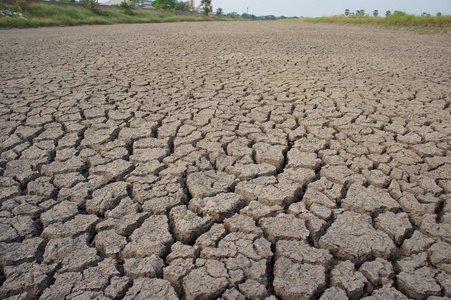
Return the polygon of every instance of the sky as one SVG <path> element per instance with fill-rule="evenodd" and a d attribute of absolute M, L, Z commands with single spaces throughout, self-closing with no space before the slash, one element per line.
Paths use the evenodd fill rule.
<path fill-rule="evenodd" d="M 393 11 L 398 10 L 411 14 L 420 15 L 424 12 L 434 15 L 438 12 L 444 14 L 451 15 L 451 0 L 212 0 L 212 4 L 214 12 L 218 8 L 222 8 L 225 13 L 236 12 L 240 14 L 247 12 L 257 16 L 270 15 L 291 17 L 292 16 L 314 17 L 329 16 L 343 14 L 346 8 L 353 12 L 364 9 L 366 13 L 371 13 L 375 10 L 379 10 L 379 16 L 384 15 L 387 10 Z M 197 6 L 201 0 L 195 0 Z"/>

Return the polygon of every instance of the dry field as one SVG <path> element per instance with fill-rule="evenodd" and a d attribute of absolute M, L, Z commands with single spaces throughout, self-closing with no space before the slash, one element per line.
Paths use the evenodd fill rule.
<path fill-rule="evenodd" d="M 0 30 L 0 299 L 354 299 L 444 299 L 451 296 L 451 36 L 359 27 L 270 22 L 190 23 Z"/>

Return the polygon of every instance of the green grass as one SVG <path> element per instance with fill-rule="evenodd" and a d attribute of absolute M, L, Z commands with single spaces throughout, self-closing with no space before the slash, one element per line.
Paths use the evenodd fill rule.
<path fill-rule="evenodd" d="M 284 20 L 282 21 L 298 22 L 321 23 L 347 24 L 364 25 L 374 25 L 383 27 L 398 28 L 419 29 L 435 31 L 447 31 L 451 29 L 451 15 L 437 16 L 419 16 L 411 15 L 401 12 L 397 12 L 387 17 L 354 16 L 350 17 L 338 16 L 315 18 L 307 18 L 295 20 Z"/>
<path fill-rule="evenodd" d="M 210 19 L 201 15 L 179 15 L 168 12 L 155 12 L 140 10 L 133 10 L 128 12 L 124 10 L 102 10 L 101 6 L 96 7 L 99 9 L 98 14 L 87 8 L 65 7 L 43 4 L 29 4 L 23 14 L 24 18 L 18 17 L 0 17 L 0 27 L 17 27 L 21 28 L 47 26 L 71 26 L 76 25 L 99 24 L 141 23 L 183 22 L 205 21 Z M 13 7 L 9 7 L 11 11 L 18 11 Z"/>

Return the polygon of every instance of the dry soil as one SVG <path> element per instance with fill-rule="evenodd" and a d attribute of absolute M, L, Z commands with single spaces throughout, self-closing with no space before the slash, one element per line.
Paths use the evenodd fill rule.
<path fill-rule="evenodd" d="M 358 27 L 273 22 L 189 23 L 0 30 L 0 299 L 360 299 L 442 299 L 451 296 L 451 107 L 451 38 L 449 34 L 422 34 L 408 31 Z"/>

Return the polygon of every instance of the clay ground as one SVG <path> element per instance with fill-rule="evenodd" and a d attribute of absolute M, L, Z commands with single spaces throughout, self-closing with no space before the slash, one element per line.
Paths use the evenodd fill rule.
<path fill-rule="evenodd" d="M 372 28 L 273 22 L 191 23 L 70 27 L 0 31 L 0 299 L 359 299 L 443 299 L 451 296 L 451 107 L 451 36 L 447 34 L 428 34 Z"/>

